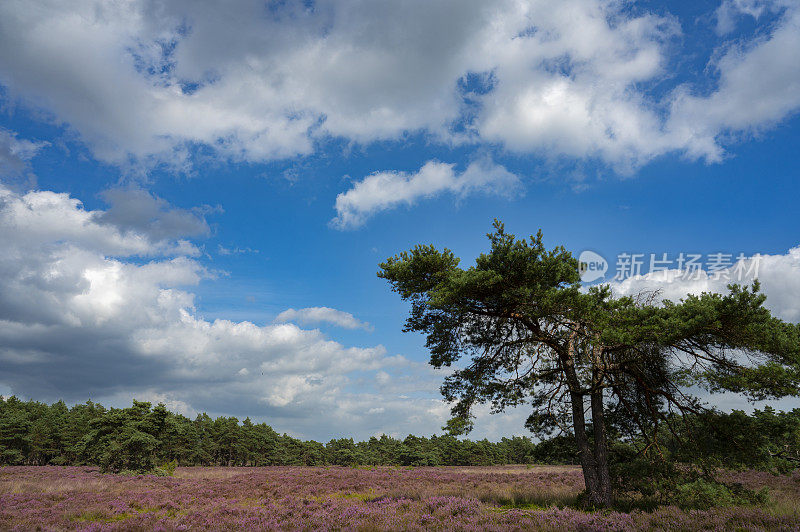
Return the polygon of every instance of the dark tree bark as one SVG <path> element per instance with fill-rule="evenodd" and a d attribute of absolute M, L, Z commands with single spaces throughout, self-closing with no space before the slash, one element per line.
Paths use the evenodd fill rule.
<path fill-rule="evenodd" d="M 587 505 L 591 507 L 609 507 L 613 502 L 613 495 L 608 460 L 607 439 L 603 410 L 602 389 L 591 393 L 591 403 L 594 445 L 589 444 L 584 411 L 584 395 L 577 393 L 571 393 L 572 409 L 575 439 L 586 487 Z"/>
<path fill-rule="evenodd" d="M 597 371 L 593 371 L 593 388 L 591 395 L 593 423 L 596 415 L 600 425 L 594 425 L 595 444 L 593 449 L 589 444 L 584 409 L 584 402 L 585 394 L 575 369 L 575 362 L 574 335 L 568 341 L 566 353 L 562 353 L 562 364 L 570 392 L 574 434 L 585 482 L 588 507 L 602 507 L 609 506 L 612 501 L 611 487 L 606 448 L 605 425 L 602 411 L 603 407 L 602 392 L 597 383 Z M 595 410 L 599 411 L 598 415 Z"/>
<path fill-rule="evenodd" d="M 594 440 L 594 455 L 598 487 L 598 493 L 597 498 L 602 506 L 610 506 L 613 502 L 613 494 L 608 459 L 607 437 L 603 407 L 603 390 L 600 388 L 592 391 L 591 400 L 592 419 Z"/>
<path fill-rule="evenodd" d="M 603 504 L 600 498 L 600 488 L 594 454 L 589 446 L 588 437 L 586 432 L 583 397 L 580 393 L 571 392 L 571 397 L 574 431 L 575 439 L 585 483 L 587 496 L 587 502 L 589 506 L 599 506 Z"/>

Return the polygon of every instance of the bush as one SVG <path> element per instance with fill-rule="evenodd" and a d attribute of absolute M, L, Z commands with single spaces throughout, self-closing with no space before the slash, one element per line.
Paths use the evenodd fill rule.
<path fill-rule="evenodd" d="M 756 492 L 746 488 L 742 484 L 725 483 L 715 479 L 711 469 L 704 469 L 651 455 L 638 456 L 629 446 L 627 449 L 617 448 L 613 452 L 612 478 L 615 490 L 620 497 L 620 503 L 650 508 L 660 505 L 674 505 L 684 509 L 697 509 L 704 510 L 714 507 L 723 507 L 766 503 L 769 498 L 766 489 Z"/>
<path fill-rule="evenodd" d="M 7 465 L 18 465 L 23 463 L 25 458 L 24 454 L 20 451 L 16 449 L 4 449 L 0 454 L 0 463 Z"/>
<path fill-rule="evenodd" d="M 722 484 L 716 483 L 703 479 L 698 479 L 691 482 L 677 484 L 672 495 L 673 502 L 678 506 L 685 509 L 700 509 L 705 510 L 715 506 L 734 506 L 736 498 L 729 488 Z"/>
<path fill-rule="evenodd" d="M 158 467 L 156 467 L 151 470 L 146 472 L 145 474 L 164 477 L 170 477 L 174 476 L 174 473 L 177 466 L 177 460 L 173 460 Z"/>

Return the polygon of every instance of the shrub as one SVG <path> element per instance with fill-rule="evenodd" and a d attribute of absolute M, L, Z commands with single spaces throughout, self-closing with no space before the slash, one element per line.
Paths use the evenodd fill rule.
<path fill-rule="evenodd" d="M 4 449 L 0 454 L 0 463 L 7 465 L 15 465 L 22 464 L 25 458 L 24 454 L 20 451 L 16 449 Z"/>
<path fill-rule="evenodd" d="M 684 509 L 693 509 L 706 510 L 713 507 L 724 507 L 741 505 L 762 504 L 768 501 L 768 494 L 766 490 L 756 492 L 736 483 L 725 483 L 714 478 L 713 469 L 682 463 L 656 456 L 630 455 L 634 451 L 630 448 L 625 452 L 615 449 L 612 471 L 614 486 L 623 505 L 632 505 L 651 509 L 659 505 L 674 505 Z"/>

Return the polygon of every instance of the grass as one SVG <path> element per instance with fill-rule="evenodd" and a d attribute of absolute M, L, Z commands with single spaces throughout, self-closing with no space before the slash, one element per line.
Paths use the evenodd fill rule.
<path fill-rule="evenodd" d="M 135 515 L 131 513 L 112 514 L 100 511 L 89 511 L 87 512 L 83 512 L 72 517 L 73 521 L 86 522 L 90 522 L 109 523 L 123 521 Z"/>
<path fill-rule="evenodd" d="M 248 469 L 244 468 L 226 467 L 177 467 L 173 475 L 174 478 L 202 480 L 219 479 L 231 479 L 247 473 Z"/>
<path fill-rule="evenodd" d="M 540 509 L 554 507 L 560 508 L 571 507 L 577 507 L 577 495 L 570 492 L 565 492 L 561 493 L 559 489 L 552 492 L 545 490 L 512 490 L 505 492 L 497 492 L 482 494 L 477 497 L 481 502 L 505 509 Z"/>

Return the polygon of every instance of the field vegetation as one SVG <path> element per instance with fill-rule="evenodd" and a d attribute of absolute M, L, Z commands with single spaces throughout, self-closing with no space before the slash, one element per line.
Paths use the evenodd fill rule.
<path fill-rule="evenodd" d="M 727 472 L 729 479 L 755 490 L 769 489 L 768 499 L 764 504 L 744 506 L 728 505 L 692 510 L 670 505 L 651 510 L 638 509 L 585 511 L 576 507 L 584 482 L 579 466 L 413 467 L 276 467 L 253 468 L 203 467 L 177 468 L 172 477 L 102 474 L 94 467 L 8 466 L 0 469 L 0 530 L 176 530 L 197 529 L 374 530 L 654 530 L 797 530 L 800 525 L 800 474 L 776 475 L 763 472 Z"/>

